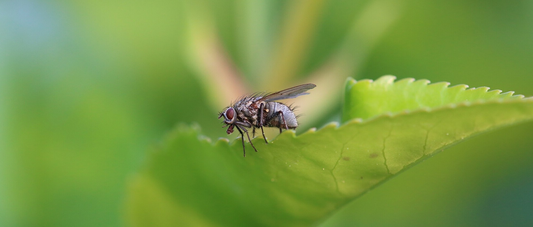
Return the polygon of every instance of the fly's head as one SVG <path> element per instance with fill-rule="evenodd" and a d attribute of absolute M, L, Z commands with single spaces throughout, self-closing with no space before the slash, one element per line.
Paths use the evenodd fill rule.
<path fill-rule="evenodd" d="M 224 111 L 220 113 L 218 118 L 224 117 L 224 123 L 229 126 L 227 130 L 227 134 L 229 134 L 233 133 L 234 124 L 236 121 L 236 115 L 237 115 L 235 110 L 233 107 L 229 107 L 224 110 Z"/>

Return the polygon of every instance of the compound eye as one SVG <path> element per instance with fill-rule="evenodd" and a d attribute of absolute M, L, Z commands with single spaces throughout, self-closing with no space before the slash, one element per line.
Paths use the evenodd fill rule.
<path fill-rule="evenodd" d="M 235 116 L 235 112 L 233 108 L 229 107 L 231 108 L 228 108 L 225 112 L 225 116 L 227 120 L 233 120 Z"/>

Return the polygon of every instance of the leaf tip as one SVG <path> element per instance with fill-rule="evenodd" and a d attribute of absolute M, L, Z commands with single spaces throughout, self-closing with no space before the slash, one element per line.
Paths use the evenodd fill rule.
<path fill-rule="evenodd" d="M 416 80 L 412 83 L 415 84 L 421 84 L 425 86 L 426 86 L 431 83 L 430 80 L 424 79 L 419 79 L 421 80 Z"/>
<path fill-rule="evenodd" d="M 286 130 L 279 134 L 270 142 L 274 142 L 276 140 L 284 138 L 295 138 L 296 136 L 296 132 L 293 130 Z M 259 139 L 257 140 L 261 140 L 263 139 L 259 137 L 255 137 L 255 138 L 251 140 L 254 140 Z"/>
<path fill-rule="evenodd" d="M 413 78 L 404 78 L 395 82 L 398 84 L 401 83 L 410 84 L 414 82 L 416 80 Z"/>
<path fill-rule="evenodd" d="M 211 138 L 208 137 L 204 135 L 200 134 L 198 136 L 198 140 L 200 141 L 204 141 L 210 143 L 212 142 Z"/>
<path fill-rule="evenodd" d="M 386 75 L 384 76 L 383 76 L 379 78 L 375 81 L 374 82 L 374 83 L 383 84 L 393 84 L 396 79 L 396 76 L 390 75 Z"/>
<path fill-rule="evenodd" d="M 456 89 L 463 90 L 463 91 L 467 89 L 469 86 L 465 84 L 460 84 L 452 86 L 449 88 L 454 88 Z"/>
<path fill-rule="evenodd" d="M 309 129 L 304 133 L 312 133 L 317 131 L 317 128 L 315 127 L 313 127 Z"/>
<path fill-rule="evenodd" d="M 340 127 L 343 127 L 347 125 L 355 124 L 359 124 L 363 122 L 363 119 L 361 118 L 353 118 L 355 119 L 351 119 L 345 122 Z"/>
<path fill-rule="evenodd" d="M 484 92 L 486 92 L 491 88 L 486 86 L 485 86 L 481 86 L 483 87 L 471 88 L 472 90 L 476 90 Z"/>
<path fill-rule="evenodd" d="M 451 85 L 450 84 L 449 82 L 439 82 L 435 83 L 432 83 L 428 85 L 427 86 L 431 88 L 431 87 L 435 87 L 443 89 L 447 88 Z M 429 84 L 429 81 L 428 82 Z"/>
<path fill-rule="evenodd" d="M 331 128 L 336 128 L 340 125 L 339 124 L 338 122 L 331 122 L 323 126 L 320 130 Z"/>
<path fill-rule="evenodd" d="M 219 137 L 217 141 L 216 140 L 215 145 L 223 143 L 225 144 L 229 144 L 230 140 L 228 138 L 220 137 Z"/>

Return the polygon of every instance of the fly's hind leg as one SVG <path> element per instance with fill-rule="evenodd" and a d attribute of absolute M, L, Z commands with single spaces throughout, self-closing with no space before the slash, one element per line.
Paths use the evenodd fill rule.
<path fill-rule="evenodd" d="M 278 116 L 281 124 L 282 122 L 285 126 L 286 131 L 287 130 L 289 129 L 287 124 L 283 115 L 283 112 L 281 111 L 279 111 L 276 113 Z M 282 127 L 279 127 L 280 131 L 280 135 L 282 132 Z"/>

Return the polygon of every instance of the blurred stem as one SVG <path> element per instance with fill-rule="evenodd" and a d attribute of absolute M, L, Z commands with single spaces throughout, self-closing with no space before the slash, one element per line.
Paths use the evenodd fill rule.
<path fill-rule="evenodd" d="M 272 50 L 271 49 L 272 44 L 271 40 L 273 31 L 272 26 L 273 22 L 269 18 L 268 12 L 273 9 L 270 1 L 244 1 L 246 9 L 240 11 L 243 11 L 243 16 L 246 20 L 239 20 L 238 23 L 242 25 L 243 29 L 242 38 L 242 42 L 245 48 L 242 48 L 243 52 L 245 64 L 243 66 L 246 74 L 252 79 L 251 84 L 260 84 L 259 78 L 267 66 L 264 63 L 268 60 L 271 55 Z"/>
<path fill-rule="evenodd" d="M 315 0 L 311 1 L 295 0 L 287 12 L 285 25 L 282 31 L 280 40 L 273 55 L 271 70 L 267 71 L 267 74 L 262 77 L 266 88 L 272 90 L 279 89 L 289 84 L 290 78 L 294 78 L 296 73 L 303 61 L 307 49 L 311 40 L 312 34 L 315 30 L 322 7 L 325 1 L 323 0 Z"/>
<path fill-rule="evenodd" d="M 399 18 L 401 9 L 401 1 L 391 0 L 376 0 L 371 2 L 361 13 L 361 14 L 354 22 L 350 32 L 338 50 L 337 55 L 342 55 L 346 58 L 352 60 L 352 70 L 356 70 L 359 65 L 365 60 L 371 50 L 385 34 L 392 25 Z"/>
<path fill-rule="evenodd" d="M 342 87 L 347 77 L 356 77 L 357 71 L 360 65 L 362 65 L 371 49 L 376 45 L 379 40 L 398 18 L 400 14 L 400 10 L 399 3 L 388 0 L 378 0 L 370 2 L 361 13 L 353 22 L 352 27 L 345 39 L 337 49 L 326 61 L 307 77 L 305 82 L 311 82 L 317 84 L 317 88 L 312 91 L 312 95 L 300 97 L 298 102 L 302 113 L 314 113 L 301 122 L 302 128 L 306 128 L 308 123 L 312 123 L 317 120 L 330 109 L 335 107 L 336 102 L 330 100 L 338 100 L 342 94 L 342 90 L 335 90 Z"/>
<path fill-rule="evenodd" d="M 217 35 L 211 10 L 206 2 L 202 1 L 185 1 L 185 12 L 187 20 L 187 31 L 188 39 L 185 45 L 188 49 L 187 56 L 189 63 L 195 71 L 193 74 L 197 76 L 205 89 L 212 107 L 217 111 L 222 107 L 221 103 L 229 103 L 230 100 L 235 100 L 240 96 L 247 93 L 246 89 L 247 87 L 236 67 L 224 48 Z"/>

